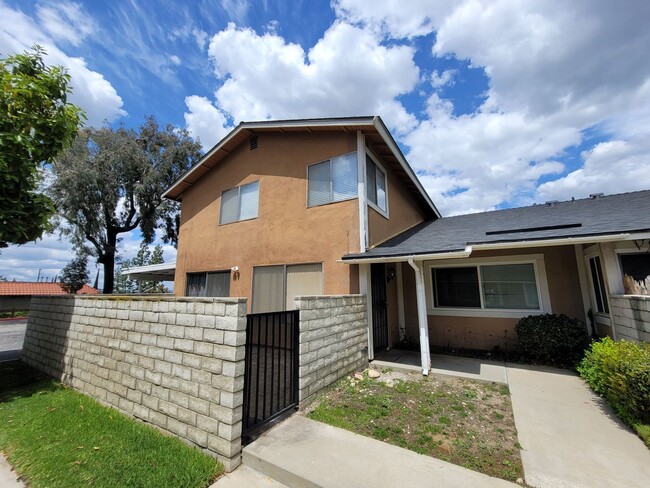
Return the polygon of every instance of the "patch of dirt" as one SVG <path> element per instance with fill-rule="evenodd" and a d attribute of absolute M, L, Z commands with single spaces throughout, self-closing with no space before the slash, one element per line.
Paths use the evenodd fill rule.
<path fill-rule="evenodd" d="M 302 413 L 308 417 L 367 436 L 497 477 L 513 481 L 523 477 L 518 440 L 507 386 L 494 383 L 486 383 L 458 378 L 431 375 L 427 377 L 415 372 L 384 369 L 378 379 L 368 378 L 368 369 L 362 374 L 356 373 L 342 379 L 331 389 L 324 393 Z"/>

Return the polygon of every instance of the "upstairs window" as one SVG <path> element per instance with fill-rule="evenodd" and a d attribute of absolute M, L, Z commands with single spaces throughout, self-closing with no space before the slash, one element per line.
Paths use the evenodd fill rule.
<path fill-rule="evenodd" d="M 308 167 L 308 207 L 317 206 L 349 199 L 357 197 L 357 163 L 356 152 L 352 152 L 320 163 L 314 164 Z"/>
<path fill-rule="evenodd" d="M 227 224 L 239 221 L 253 219 L 258 216 L 259 198 L 259 180 L 255 182 L 224 191 L 221 195 L 221 201 L 220 224 Z"/>
<path fill-rule="evenodd" d="M 388 208 L 387 205 L 386 184 L 387 180 L 385 171 L 368 156 L 366 156 L 367 194 L 368 201 L 383 212 L 386 213 Z"/>

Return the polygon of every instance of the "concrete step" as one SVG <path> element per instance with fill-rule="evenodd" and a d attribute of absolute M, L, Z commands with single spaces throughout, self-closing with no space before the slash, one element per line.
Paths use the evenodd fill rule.
<path fill-rule="evenodd" d="M 404 449 L 317 422 L 298 415 L 294 415 L 264 434 L 254 442 L 244 448 L 242 461 L 244 465 L 292 488 L 363 488 L 394 487 L 425 488 L 439 487 L 452 488 L 511 488 L 517 485 Z"/>
<path fill-rule="evenodd" d="M 214 483 L 210 488 L 287 488 L 287 486 L 273 479 L 246 466 L 242 465 L 230 473 L 225 474 Z"/>

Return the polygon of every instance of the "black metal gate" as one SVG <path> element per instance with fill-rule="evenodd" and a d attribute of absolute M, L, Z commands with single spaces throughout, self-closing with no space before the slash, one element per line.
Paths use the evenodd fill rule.
<path fill-rule="evenodd" d="M 243 429 L 244 439 L 250 438 L 252 433 L 298 404 L 298 356 L 299 310 L 289 311 L 249 314 L 247 318 L 247 330 L 243 416 Z"/>
<path fill-rule="evenodd" d="M 386 286 L 386 273 L 384 264 L 371 264 L 372 307 L 373 335 L 374 351 L 385 349 L 388 345 L 387 299 Z"/>

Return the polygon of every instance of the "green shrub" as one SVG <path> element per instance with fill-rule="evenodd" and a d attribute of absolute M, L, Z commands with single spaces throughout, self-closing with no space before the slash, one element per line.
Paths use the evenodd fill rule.
<path fill-rule="evenodd" d="M 638 423 L 650 424 L 650 345 L 646 343 L 640 344 L 623 340 L 616 342 L 609 338 L 605 338 L 600 341 L 594 342 L 577 368 L 581 376 L 595 392 L 603 396 L 622 419 L 631 425 Z"/>
<path fill-rule="evenodd" d="M 560 365 L 574 364 L 581 359 L 589 343 L 587 331 L 585 324 L 578 320 L 569 318 L 565 315 L 544 314 L 527 316 L 519 320 L 515 329 L 524 352 L 532 359 L 541 363 Z"/>

